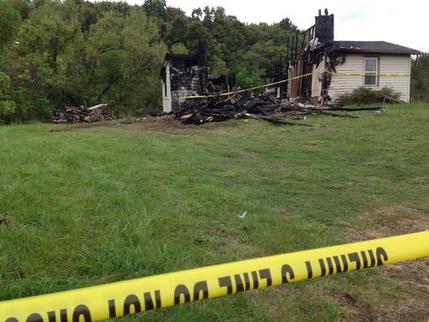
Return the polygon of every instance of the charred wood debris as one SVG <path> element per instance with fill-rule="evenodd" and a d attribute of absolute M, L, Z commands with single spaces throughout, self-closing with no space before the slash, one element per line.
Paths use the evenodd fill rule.
<path fill-rule="evenodd" d="M 112 120 L 112 117 L 107 114 L 106 111 L 107 104 L 98 104 L 88 108 L 84 106 L 77 107 L 75 106 L 70 106 L 66 107 L 61 111 L 57 112 L 54 116 L 52 120 L 53 123 L 61 124 L 62 123 L 92 123 Z"/>
<path fill-rule="evenodd" d="M 229 97 L 219 96 L 212 97 L 202 100 L 188 100 L 184 102 L 176 109 L 172 113 L 176 119 L 180 120 L 185 124 L 190 124 L 199 125 L 210 122 L 219 122 L 234 119 L 250 118 L 251 119 L 264 120 L 276 125 L 297 124 L 290 120 L 305 120 L 311 115 L 327 115 L 337 117 L 343 117 L 358 118 L 349 112 L 366 111 L 371 111 L 384 112 L 384 109 L 380 107 L 358 108 L 330 107 L 320 105 L 317 98 L 307 99 L 296 98 L 290 99 L 280 99 L 271 91 L 267 91 L 263 94 L 257 96 L 253 93 L 243 93 L 230 95 Z"/>
<path fill-rule="evenodd" d="M 195 99 L 187 100 L 181 104 L 170 113 L 162 113 L 149 118 L 154 121 L 174 118 L 185 124 L 203 125 L 204 123 L 225 121 L 233 119 L 251 119 L 264 120 L 276 125 L 297 124 L 290 121 L 299 120 L 305 120 L 311 115 L 326 115 L 338 117 L 358 118 L 349 112 L 368 111 L 385 112 L 382 107 L 353 108 L 341 107 L 329 107 L 320 105 L 320 99 L 315 98 L 307 99 L 298 98 L 288 99 L 282 99 L 277 97 L 273 91 L 267 90 L 264 94 L 256 95 L 252 92 L 243 93 L 224 96 L 219 95 L 202 99 Z M 57 124 L 74 123 L 92 123 L 109 121 L 113 118 L 106 113 L 107 104 L 100 104 L 87 108 L 83 106 L 78 107 L 70 106 L 65 108 L 54 116 L 52 122 Z"/>

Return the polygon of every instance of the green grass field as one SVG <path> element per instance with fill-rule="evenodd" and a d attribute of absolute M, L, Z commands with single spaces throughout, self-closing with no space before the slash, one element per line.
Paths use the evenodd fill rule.
<path fill-rule="evenodd" d="M 261 121 L 238 121 L 194 127 L 177 125 L 155 126 L 140 124 L 118 124 L 114 126 L 75 129 L 47 124 L 0 126 L 0 216 L 7 220 L 0 227 L 0 300 L 5 300 L 208 265 L 318 247 L 407 232 L 429 229 L 429 104 L 389 106 L 386 113 L 359 112 L 356 119 L 315 116 L 299 123 L 312 126 L 274 126 Z M 422 321 L 429 317 L 429 261 L 423 260 L 389 267 L 382 267 L 234 295 L 142 314 L 122 321 L 260 321 L 403 320 Z M 244 211 L 248 213 L 244 220 L 237 217 Z"/>

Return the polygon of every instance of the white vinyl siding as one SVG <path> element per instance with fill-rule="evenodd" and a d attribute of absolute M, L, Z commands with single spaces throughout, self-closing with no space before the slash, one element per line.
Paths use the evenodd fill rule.
<path fill-rule="evenodd" d="M 344 64 L 336 66 L 336 70 L 339 75 L 332 74 L 331 84 L 329 88 L 328 92 L 332 100 L 333 101 L 337 100 L 342 94 L 351 92 L 354 89 L 363 86 L 363 77 L 342 75 L 343 74 L 358 73 L 362 74 L 363 70 L 363 55 L 347 55 Z"/>
<path fill-rule="evenodd" d="M 411 58 L 408 56 L 380 56 L 380 74 L 404 74 L 409 75 L 405 77 L 403 76 L 380 76 L 379 81 L 379 87 L 388 87 L 392 88 L 397 92 L 401 93 L 400 99 L 408 103 L 410 99 L 410 85 L 411 63 Z"/>
<path fill-rule="evenodd" d="M 411 58 L 407 56 L 381 55 L 377 55 L 378 59 L 378 70 L 380 75 L 378 81 L 378 86 L 371 86 L 375 89 L 380 89 L 383 87 L 389 87 L 400 93 L 400 99 L 408 102 L 410 97 L 410 78 Z M 339 74 L 333 74 L 331 84 L 329 88 L 329 95 L 333 101 L 337 100 L 342 94 L 351 92 L 355 89 L 361 86 L 364 86 L 364 77 L 358 75 L 363 75 L 365 70 L 364 67 L 364 57 L 368 57 L 367 55 L 351 54 L 347 54 L 345 63 L 336 67 L 337 73 Z M 381 76 L 384 74 L 396 74 L 407 75 L 405 76 Z M 354 75 L 343 75 L 345 74 L 356 74 Z"/>

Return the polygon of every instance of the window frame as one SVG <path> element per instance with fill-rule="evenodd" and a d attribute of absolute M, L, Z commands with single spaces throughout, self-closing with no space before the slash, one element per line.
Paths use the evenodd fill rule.
<path fill-rule="evenodd" d="M 378 87 L 379 85 L 379 57 L 377 56 L 364 56 L 363 63 L 363 85 L 366 87 Z M 375 59 L 376 63 L 376 66 L 375 71 L 371 71 L 369 73 L 366 69 L 366 62 L 369 60 L 373 60 L 371 59 Z M 366 81 L 366 76 L 375 76 L 375 84 L 367 84 Z"/>

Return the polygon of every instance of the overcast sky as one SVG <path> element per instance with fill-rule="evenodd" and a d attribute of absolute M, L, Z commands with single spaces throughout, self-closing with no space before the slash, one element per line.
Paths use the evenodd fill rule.
<path fill-rule="evenodd" d="M 179 7 L 189 14 L 197 7 L 212 6 L 221 6 L 225 8 L 228 15 L 233 15 L 243 22 L 252 23 L 265 22 L 269 23 L 278 22 L 283 18 L 288 17 L 301 29 L 306 29 L 314 24 L 314 17 L 320 9 L 328 8 L 330 13 L 335 13 L 335 40 L 383 40 L 406 46 L 423 51 L 429 52 L 429 38 L 427 34 L 429 27 L 429 0 L 410 0 L 406 1 L 388 0 L 361 0 L 357 1 L 337 0 L 327 0 L 323 1 L 311 0 L 265 0 L 261 1 L 249 0 L 167 0 L 167 6 Z M 127 0 L 131 3 L 142 4 L 145 0 Z"/>

